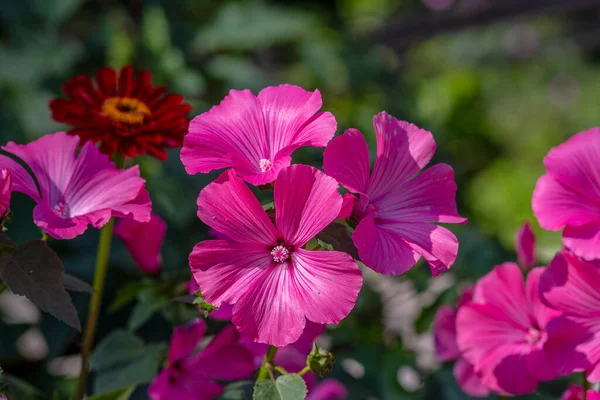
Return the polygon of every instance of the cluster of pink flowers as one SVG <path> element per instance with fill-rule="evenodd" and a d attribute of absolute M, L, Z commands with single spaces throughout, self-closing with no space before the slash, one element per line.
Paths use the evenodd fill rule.
<path fill-rule="evenodd" d="M 539 179 L 533 195 L 533 211 L 541 226 L 550 230 L 563 230 L 563 248 L 546 267 L 536 267 L 535 240 L 530 226 L 526 224 L 518 231 L 515 244 L 521 269 L 516 263 L 505 263 L 496 267 L 462 295 L 457 308 L 445 306 L 438 310 L 434 325 L 434 339 L 438 356 L 443 361 L 457 360 L 454 369 L 456 380 L 464 391 L 473 396 L 486 396 L 491 393 L 514 395 L 530 393 L 536 389 L 538 382 L 584 370 L 588 382 L 600 382 L 600 259 L 599 242 L 600 232 L 600 179 L 595 168 L 600 156 L 600 129 L 595 128 L 578 134 L 550 151 L 544 161 L 548 173 Z M 563 395 L 563 399 L 600 399 L 600 393 L 573 386 Z"/>

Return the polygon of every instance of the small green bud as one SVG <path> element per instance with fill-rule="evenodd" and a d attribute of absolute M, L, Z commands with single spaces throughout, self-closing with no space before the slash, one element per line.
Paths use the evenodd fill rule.
<path fill-rule="evenodd" d="M 197 296 L 193 303 L 199 306 L 204 312 L 204 317 L 207 318 L 212 311 L 218 310 L 219 307 L 210 304 L 205 301 L 202 294 L 200 290 L 196 291 L 196 296 Z"/>
<path fill-rule="evenodd" d="M 322 377 L 331 373 L 335 359 L 332 353 L 320 348 L 314 343 L 313 348 L 307 359 L 307 363 L 310 368 L 317 376 Z"/>

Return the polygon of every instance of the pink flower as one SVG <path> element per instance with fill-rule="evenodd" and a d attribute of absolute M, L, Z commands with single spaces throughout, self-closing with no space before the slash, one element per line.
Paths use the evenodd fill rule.
<path fill-rule="evenodd" d="M 337 182 L 316 169 L 305 165 L 293 165 L 281 171 L 273 186 L 277 229 L 250 190 L 231 169 L 202 190 L 198 199 L 198 217 L 207 224 L 232 240 L 208 240 L 196 245 L 190 256 L 191 270 L 207 302 L 219 307 L 223 302 L 234 305 L 232 321 L 241 332 L 251 340 L 281 347 L 296 341 L 304 329 L 307 319 L 320 324 L 337 323 L 349 314 L 355 303 L 362 284 L 362 276 L 354 260 L 348 254 L 336 251 L 309 251 L 301 247 L 336 218 L 340 210 L 342 202 Z"/>
<path fill-rule="evenodd" d="M 600 259 L 600 209 L 598 205 L 600 201 L 600 176 L 598 172 L 598 165 L 600 161 L 600 128 L 595 128 L 579 133 L 560 145 L 550 150 L 544 160 L 547 171 L 538 181 L 533 196 L 532 204 L 534 213 L 542 228 L 549 230 L 556 231 L 563 229 L 563 242 L 574 254 L 587 260 Z"/>
<path fill-rule="evenodd" d="M 483 384 L 491 390 L 501 394 L 524 394 L 534 391 L 539 381 L 552 379 L 558 376 L 555 365 L 550 362 L 544 348 L 547 339 L 546 324 L 560 313 L 543 305 L 539 297 L 539 280 L 544 268 L 535 268 L 530 271 L 524 285 L 521 271 L 516 263 L 506 263 L 496 267 L 476 284 L 472 300 L 459 308 L 456 323 L 458 346 L 464 358 L 473 365 Z"/>
<path fill-rule="evenodd" d="M 533 267 L 536 263 L 535 250 L 535 237 L 530 224 L 526 221 L 516 233 L 515 240 L 515 247 L 519 265 L 526 271 Z"/>
<path fill-rule="evenodd" d="M 456 323 L 457 309 L 450 306 L 441 306 L 436 313 L 433 326 L 433 332 L 436 354 L 441 361 L 449 361 L 456 360 L 453 369 L 454 376 L 460 388 L 469 395 L 475 397 L 487 397 L 490 393 L 489 389 L 482 383 L 480 378 L 474 369 L 473 365 L 463 358 L 457 344 L 456 329 Z M 469 301 L 472 295 L 472 290 L 468 289 L 463 294 L 459 302 L 458 307 Z"/>
<path fill-rule="evenodd" d="M 6 169 L 1 169 L 0 172 L 0 223 L 4 216 L 10 208 L 10 203 L 12 191 L 12 179 L 11 175 L 10 170 Z"/>
<path fill-rule="evenodd" d="M 127 249 L 134 261 L 143 273 L 154 274 L 158 272 L 162 264 L 161 249 L 166 233 L 167 225 L 158 215 L 153 213 L 149 222 L 140 222 L 129 219 L 121 219 L 116 222 L 114 233 L 116 237 L 122 240 Z"/>
<path fill-rule="evenodd" d="M 310 390 L 305 400 L 331 400 L 346 399 L 348 396 L 348 391 L 346 387 L 340 382 L 334 379 L 326 379 L 319 383 L 317 386 Z"/>
<path fill-rule="evenodd" d="M 189 174 L 206 173 L 216 169 L 231 167 L 244 180 L 253 185 L 259 185 L 272 182 L 281 169 L 291 164 L 291 154 L 297 149 L 303 146 L 325 147 L 334 134 L 338 124 L 330 112 L 318 112 L 322 105 L 320 91 L 309 92 L 299 87 L 290 85 L 281 86 L 264 88 L 256 97 L 250 90 L 232 90 L 219 105 L 193 119 L 189 127 L 189 134 L 185 136 L 181 156 L 181 160 Z"/>
<path fill-rule="evenodd" d="M 111 217 L 130 218 L 144 223 L 150 219 L 151 207 L 150 200 L 137 166 L 124 170 L 120 170 L 90 142 L 86 142 L 78 153 L 79 138 L 62 132 L 54 134 L 48 135 L 26 145 L 20 145 L 10 142 L 1 148 L 24 161 L 31 169 L 40 187 L 39 192 L 35 182 L 26 169 L 9 157 L 0 156 L 0 168 L 10 168 L 13 181 L 13 190 L 23 193 L 32 198 L 37 204 L 33 213 L 34 222 L 45 232 L 58 239 L 71 239 L 83 233 L 89 225 L 99 228 L 106 224 Z"/>
<path fill-rule="evenodd" d="M 567 390 L 563 394 L 559 400 L 584 400 L 584 389 L 579 386 L 571 384 Z M 600 400 L 600 393 L 592 390 L 588 390 L 586 394 L 586 400 Z"/>
<path fill-rule="evenodd" d="M 547 329 L 550 336 L 544 348 L 554 363 L 560 365 L 560 373 L 569 374 L 574 371 L 588 369 L 588 380 L 595 382 L 600 380 L 600 293 L 598 289 L 600 285 L 600 270 L 597 264 L 593 264 L 580 259 L 569 252 L 563 251 L 554 258 L 542 276 L 540 283 L 540 296 L 547 305 L 562 312 L 563 316 L 552 321 L 548 324 Z"/>
<path fill-rule="evenodd" d="M 377 138 L 377 157 L 371 175 L 368 147 L 362 134 L 357 129 L 350 129 L 330 143 L 324 153 L 324 170 L 352 192 L 360 194 L 353 215 L 359 222 L 352 237 L 362 261 L 377 272 L 389 275 L 398 275 L 407 271 L 423 256 L 429 264 L 434 276 L 448 270 L 455 261 L 458 249 L 458 241 L 451 231 L 431 223 L 463 223 L 467 220 L 458 215 L 455 200 L 456 187 L 453 169 L 445 164 L 437 164 L 415 176 L 432 158 L 436 146 L 431 133 L 382 112 L 374 117 L 374 125 Z"/>
<path fill-rule="evenodd" d="M 196 348 L 206 333 L 206 324 L 202 319 L 197 319 L 184 326 L 177 327 L 174 331 L 169 350 L 167 366 L 159 374 L 150 385 L 148 393 L 151 400 L 209 400 L 221 394 L 225 388 L 213 380 L 235 380 L 251 377 L 254 367 L 252 356 L 239 342 L 239 336 L 234 327 L 229 326 L 220 331 L 201 352 L 195 353 Z"/>

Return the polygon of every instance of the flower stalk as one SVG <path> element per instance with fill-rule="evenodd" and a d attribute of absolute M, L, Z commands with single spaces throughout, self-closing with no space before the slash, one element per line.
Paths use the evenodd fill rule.
<path fill-rule="evenodd" d="M 257 381 L 267 380 L 269 377 L 269 372 L 275 357 L 277 353 L 278 348 L 276 346 L 270 345 L 264 358 L 260 369 L 258 374 Z"/>

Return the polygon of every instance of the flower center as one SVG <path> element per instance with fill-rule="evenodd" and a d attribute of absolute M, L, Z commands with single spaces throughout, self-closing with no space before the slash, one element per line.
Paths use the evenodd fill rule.
<path fill-rule="evenodd" d="M 113 97 L 105 100 L 102 105 L 101 110 L 103 115 L 116 121 L 131 124 L 138 124 L 143 122 L 145 117 L 151 115 L 151 112 L 147 105 L 137 99 L 125 97 Z"/>
<path fill-rule="evenodd" d="M 271 250 L 271 254 L 273 258 L 273 260 L 277 263 L 279 263 L 283 262 L 289 258 L 290 253 L 288 249 L 284 246 L 280 245 L 278 245 Z"/>
<path fill-rule="evenodd" d="M 58 202 L 53 208 L 53 210 L 59 217 L 64 218 L 68 218 L 70 210 L 68 206 L 64 203 L 62 202 Z"/>
<path fill-rule="evenodd" d="M 526 342 L 531 345 L 533 345 L 537 344 L 540 340 L 542 336 L 541 332 L 538 329 L 534 328 L 530 328 L 527 334 L 526 335 Z"/>
<path fill-rule="evenodd" d="M 266 172 L 270 170 L 272 168 L 273 164 L 271 160 L 267 159 L 261 159 L 259 162 L 259 167 L 261 171 L 262 172 Z"/>

